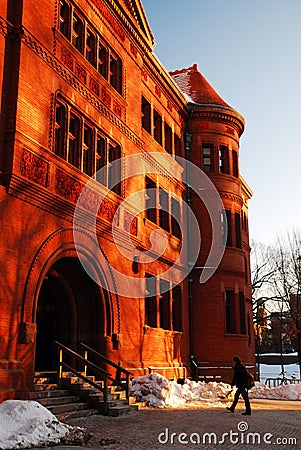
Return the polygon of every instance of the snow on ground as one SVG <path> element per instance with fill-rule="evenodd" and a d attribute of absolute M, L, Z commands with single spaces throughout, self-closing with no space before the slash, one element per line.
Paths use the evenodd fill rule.
<path fill-rule="evenodd" d="M 38 447 L 43 447 L 56 444 L 68 442 L 83 443 L 86 438 L 84 429 L 67 425 L 62 423 L 47 409 L 36 401 L 7 400 L 0 404 L 0 449 L 2 450 Z"/>
<path fill-rule="evenodd" d="M 232 401 L 235 391 L 229 384 L 213 382 L 206 383 L 204 382 L 197 382 L 186 379 L 183 385 L 173 381 L 169 381 L 160 374 L 153 373 L 153 374 L 138 377 L 132 380 L 131 387 L 131 391 L 132 395 L 136 396 L 137 400 L 146 402 L 147 406 L 160 408 L 169 407 L 175 408 L 197 404 L 202 407 L 224 407 L 223 401 L 227 400 Z M 273 388 L 269 388 L 263 384 L 257 383 L 249 392 L 250 398 L 260 398 L 285 400 L 301 400 L 301 384 L 290 384 Z"/>

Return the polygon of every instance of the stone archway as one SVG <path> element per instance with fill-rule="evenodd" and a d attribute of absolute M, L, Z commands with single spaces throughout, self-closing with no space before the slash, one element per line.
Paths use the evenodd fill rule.
<path fill-rule="evenodd" d="M 60 230 L 49 237 L 41 247 L 34 261 L 29 274 L 25 294 L 23 312 L 23 321 L 24 325 L 36 324 L 37 332 L 35 341 L 32 341 L 33 349 L 33 358 L 30 372 L 48 370 L 53 370 L 55 358 L 53 347 L 53 342 L 57 340 L 77 351 L 79 342 L 83 342 L 106 355 L 106 347 L 112 334 L 116 333 L 114 323 L 118 323 L 119 312 L 118 297 L 105 289 L 108 278 L 108 271 L 104 272 L 104 268 L 99 265 L 98 255 L 91 252 L 91 237 L 84 232 L 86 241 L 80 249 L 74 248 L 72 229 Z M 95 274 L 95 278 L 101 279 L 100 284 L 93 281 L 85 271 L 78 258 L 78 250 L 86 258 Z M 110 279 L 109 283 L 115 282 Z"/>

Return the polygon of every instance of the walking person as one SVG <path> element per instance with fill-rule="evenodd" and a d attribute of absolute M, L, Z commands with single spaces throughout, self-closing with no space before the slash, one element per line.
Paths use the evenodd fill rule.
<path fill-rule="evenodd" d="M 245 404 L 245 411 L 242 415 L 251 415 L 251 408 L 249 400 L 247 386 L 248 388 L 248 378 L 247 371 L 244 365 L 240 361 L 239 357 L 235 356 L 233 359 L 233 364 L 234 374 L 231 386 L 236 386 L 237 388 L 231 407 L 227 407 L 227 410 L 233 413 L 238 402 L 240 394 L 244 400 Z"/>

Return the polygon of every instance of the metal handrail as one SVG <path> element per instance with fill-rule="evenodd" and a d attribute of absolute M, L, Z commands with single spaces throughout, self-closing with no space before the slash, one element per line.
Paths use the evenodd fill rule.
<path fill-rule="evenodd" d="M 104 414 L 108 414 L 108 379 L 113 380 L 111 374 L 77 353 L 71 349 L 56 340 L 55 342 L 58 346 L 59 350 L 59 356 L 57 372 L 58 381 L 58 385 L 62 385 L 62 381 L 63 377 L 62 375 L 63 371 L 63 367 L 67 368 L 68 370 L 79 378 L 91 385 L 94 388 L 102 392 L 103 393 L 104 411 L 103 409 Z M 63 361 L 63 351 L 74 357 L 78 361 L 83 363 L 85 367 L 84 375 L 73 368 Z M 91 380 L 87 376 L 87 367 L 88 367 L 98 372 L 102 375 L 103 379 L 104 386 L 102 387 L 98 385 Z"/>
<path fill-rule="evenodd" d="M 85 344 L 81 342 L 80 345 L 81 346 L 92 353 L 100 358 L 109 365 L 115 368 L 116 368 L 116 376 L 115 378 L 111 377 L 109 377 L 111 381 L 116 384 L 122 387 L 124 387 L 123 386 L 120 380 L 120 373 L 124 373 L 126 377 L 126 398 L 129 399 L 130 395 L 130 375 L 132 375 L 132 373 L 118 364 L 112 361 L 92 348 Z"/>

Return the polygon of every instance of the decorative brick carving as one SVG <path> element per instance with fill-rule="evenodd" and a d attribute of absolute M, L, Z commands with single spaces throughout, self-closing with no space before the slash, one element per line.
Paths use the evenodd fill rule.
<path fill-rule="evenodd" d="M 141 73 L 142 78 L 146 81 L 147 81 L 148 77 L 147 71 L 146 70 L 142 68 Z"/>
<path fill-rule="evenodd" d="M 173 109 L 173 103 L 169 100 L 167 100 L 167 107 L 172 113 Z"/>
<path fill-rule="evenodd" d="M 72 55 L 63 47 L 62 46 L 61 53 L 61 59 L 63 63 L 67 67 L 72 71 L 73 71 L 73 67 L 74 63 Z"/>
<path fill-rule="evenodd" d="M 100 89 L 99 84 L 94 78 L 90 76 L 89 81 L 89 87 L 92 92 L 99 97 L 100 93 Z"/>
<path fill-rule="evenodd" d="M 75 74 L 79 80 L 85 84 L 86 84 L 87 78 L 87 73 L 85 69 L 77 62 L 75 64 Z"/>
<path fill-rule="evenodd" d="M 31 152 L 23 148 L 21 163 L 21 175 L 26 178 L 42 186 L 47 187 L 48 171 L 48 163 L 44 160 Z"/>
<path fill-rule="evenodd" d="M 111 106 L 111 97 L 110 95 L 105 88 L 102 89 L 101 98 L 102 100 L 105 105 L 109 107 Z"/>
<path fill-rule="evenodd" d="M 99 217 L 100 217 L 110 222 L 112 222 L 113 219 L 115 214 L 118 207 L 117 204 L 114 203 L 110 200 L 106 198 L 102 200 L 102 201 L 99 208 Z"/>
<path fill-rule="evenodd" d="M 235 135 L 235 131 L 232 127 L 228 126 L 226 126 L 226 132 L 232 135 Z"/>
<path fill-rule="evenodd" d="M 137 57 L 138 51 L 137 47 L 132 43 L 130 45 L 130 50 L 132 54 L 136 57 Z"/>
<path fill-rule="evenodd" d="M 155 89 L 155 93 L 160 99 L 161 97 L 162 91 L 156 84 Z"/>
<path fill-rule="evenodd" d="M 72 177 L 65 172 L 57 168 L 56 174 L 55 187 L 55 192 L 60 195 L 64 197 L 71 202 L 76 203 L 82 190 L 82 186 L 80 182 L 77 181 Z"/>
<path fill-rule="evenodd" d="M 117 34 L 122 41 L 125 41 L 125 34 L 121 26 L 120 25 L 111 13 L 107 8 L 102 2 L 101 0 L 91 0 L 94 5 L 98 8 L 102 15 L 108 22 Z"/>
<path fill-rule="evenodd" d="M 124 228 L 125 230 L 130 232 L 130 234 L 137 236 L 138 230 L 138 222 L 137 218 L 127 211 L 124 211 Z"/>
<path fill-rule="evenodd" d="M 118 102 L 114 100 L 113 101 L 113 112 L 118 116 L 121 118 L 122 116 L 122 109 Z"/>

